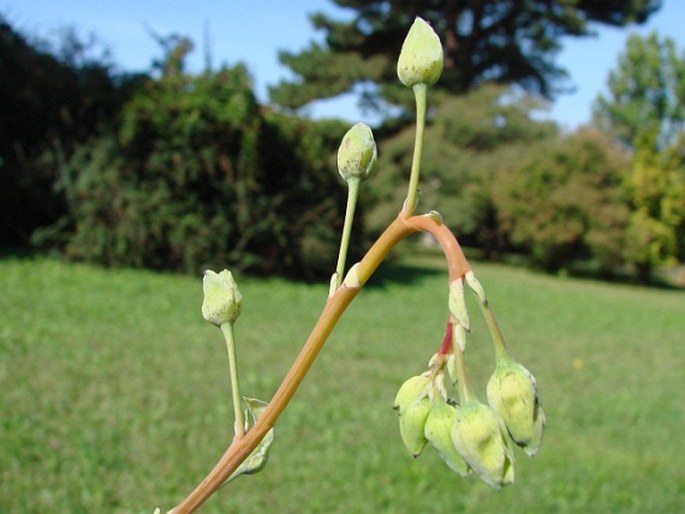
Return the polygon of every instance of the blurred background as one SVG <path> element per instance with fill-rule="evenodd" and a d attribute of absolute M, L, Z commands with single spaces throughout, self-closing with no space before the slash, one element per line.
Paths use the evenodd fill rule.
<path fill-rule="evenodd" d="M 334 165 L 338 143 L 352 122 L 372 124 L 379 149 L 379 174 L 363 188 L 351 248 L 353 262 L 399 210 L 406 192 L 414 136 L 412 95 L 395 78 L 395 62 L 407 30 L 417 14 L 430 21 L 445 47 L 445 71 L 430 93 L 419 210 L 439 210 L 464 247 L 487 291 L 515 354 L 537 377 L 550 424 L 541 453 L 533 461 L 518 452 L 517 485 L 497 494 L 475 479 L 459 480 L 431 453 L 415 461 L 404 453 L 390 405 L 400 383 L 422 370 L 441 339 L 446 311 L 442 256 L 426 238 L 404 243 L 351 308 L 279 425 L 272 460 L 262 474 L 240 479 L 209 501 L 206 512 L 636 512 L 679 512 L 685 492 L 683 423 L 685 274 L 685 4 L 676 0 L 481 2 L 405 2 L 349 0 L 274 1 L 116 2 L 0 1 L 0 482 L 0 512 L 152 512 L 157 505 L 170 509 L 204 476 L 230 439 L 231 413 L 222 344 L 200 318 L 200 270 L 232 268 L 247 302 L 237 332 L 246 394 L 269 399 L 319 314 L 337 253 L 347 191 Z M 482 391 L 493 360 L 483 323 L 474 322 L 468 359 Z"/>
<path fill-rule="evenodd" d="M 344 193 L 332 163 L 338 142 L 349 123 L 364 120 L 375 127 L 383 171 L 368 190 L 359 216 L 356 246 L 380 231 L 401 200 L 411 157 L 413 99 L 397 82 L 393 65 L 407 27 L 418 13 L 434 24 L 446 49 L 446 71 L 432 95 L 422 202 L 441 211 L 465 245 L 492 261 L 513 255 L 541 269 L 653 280 L 654 269 L 670 269 L 683 260 L 683 180 L 684 58 L 678 25 L 685 15 L 681 3 L 651 0 L 597 7 L 592 3 L 533 3 L 529 9 L 486 2 L 475 7 L 400 6 L 387 2 L 297 2 L 293 3 L 199 2 L 162 9 L 152 2 L 47 4 L 30 0 L 2 3 L 2 111 L 0 115 L 0 239 L 5 245 L 50 249 L 70 258 L 108 264 L 191 271 L 225 260 L 254 273 L 320 278 L 335 251 Z M 683 281 L 676 270 L 665 279 Z"/>

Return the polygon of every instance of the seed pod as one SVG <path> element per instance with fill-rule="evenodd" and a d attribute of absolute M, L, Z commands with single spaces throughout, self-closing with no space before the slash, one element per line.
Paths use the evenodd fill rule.
<path fill-rule="evenodd" d="M 545 416 L 539 401 L 535 377 L 523 366 L 515 362 L 498 364 L 487 385 L 487 392 L 488 402 L 503 420 L 512 439 L 519 446 L 531 457 L 535 455 L 540 448 L 545 422 Z"/>
<path fill-rule="evenodd" d="M 399 389 L 394 401 L 393 408 L 398 409 L 401 414 L 410 405 L 420 399 L 428 396 L 431 382 L 429 375 L 422 375 L 414 376 L 405 381 Z"/>
<path fill-rule="evenodd" d="M 448 467 L 462 476 L 465 476 L 470 473 L 470 468 L 463 458 L 457 451 L 452 440 L 451 432 L 456 418 L 456 411 L 455 407 L 443 401 L 438 400 L 434 403 L 425 423 L 424 434 L 427 440 L 439 454 Z"/>
<path fill-rule="evenodd" d="M 501 422 L 490 408 L 478 401 L 470 401 L 456 408 L 455 423 L 452 430 L 452 440 L 457 450 L 473 470 L 484 482 L 497 489 L 514 482 L 514 455 L 506 431 Z"/>
<path fill-rule="evenodd" d="M 401 438 L 406 447 L 415 459 L 419 456 L 427 444 L 427 440 L 424 434 L 424 428 L 432 405 L 430 399 L 426 396 L 414 402 L 401 411 L 399 417 L 399 425 Z"/>
<path fill-rule="evenodd" d="M 224 270 L 218 274 L 210 270 L 204 271 L 203 284 L 203 293 L 202 314 L 205 319 L 216 326 L 220 326 L 224 323 L 229 322 L 234 322 L 240 314 L 242 302 L 242 296 L 230 271 Z"/>
<path fill-rule="evenodd" d="M 433 85 L 439 78 L 443 69 L 443 49 L 438 36 L 426 21 L 417 17 L 411 27 L 403 43 L 397 65 L 397 73 L 400 80 L 404 85 L 410 88 L 418 84 Z"/>

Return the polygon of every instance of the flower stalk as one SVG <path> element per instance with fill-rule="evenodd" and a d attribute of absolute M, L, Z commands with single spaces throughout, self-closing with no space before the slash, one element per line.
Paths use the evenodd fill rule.
<path fill-rule="evenodd" d="M 228 355 L 232 400 L 234 412 L 234 430 L 235 438 L 241 439 L 245 433 L 245 421 L 242 408 L 242 399 L 240 391 L 235 340 L 234 331 L 234 322 L 225 322 L 220 327 L 225 340 Z"/>
<path fill-rule="evenodd" d="M 196 488 L 176 507 L 170 513 L 175 514 L 188 514 L 194 512 L 214 493 L 250 454 L 272 427 L 295 393 L 339 319 L 367 281 L 390 252 L 399 242 L 411 234 L 422 231 L 432 234 L 439 243 L 447 261 L 450 278 L 455 279 L 469 271 L 470 267 L 455 237 L 448 228 L 432 216 L 414 216 L 407 218 L 400 214 L 384 231 L 359 263 L 357 269 L 360 285 L 356 287 L 341 286 L 328 300 L 318 320 L 297 357 L 267 407 L 255 423 L 243 436 L 234 440 L 214 467 Z"/>
<path fill-rule="evenodd" d="M 512 359 L 507 349 L 507 346 L 501 330 L 492 310 L 487 302 L 479 302 L 479 305 L 491 337 L 495 353 L 497 364 L 511 362 Z"/>
<path fill-rule="evenodd" d="M 427 94 L 427 85 L 424 83 L 418 83 L 413 88 L 416 105 L 416 126 L 414 150 L 411 168 L 407 197 L 404 204 L 402 213 L 406 216 L 412 215 L 416 208 L 418 201 L 418 188 L 423 147 Z"/>
<path fill-rule="evenodd" d="M 359 194 L 359 188 L 361 179 L 357 178 L 352 178 L 348 180 L 348 194 L 343 229 L 337 262 L 333 290 L 337 289 L 342 282 L 349 245 L 354 217 Z"/>
<path fill-rule="evenodd" d="M 527 370 L 513 361 L 508 353 L 504 338 L 486 299 L 483 288 L 475 277 L 455 237 L 436 212 L 416 216 L 426 116 L 427 88 L 438 80 L 443 68 L 443 51 L 438 37 L 428 23 L 417 17 L 403 44 L 397 67 L 399 80 L 414 93 L 416 104 L 416 132 L 407 196 L 400 211 L 362 258 L 345 273 L 350 238 L 361 182 L 376 172 L 377 150 L 371 129 L 362 123 L 355 124 L 344 136 L 337 155 L 338 172 L 348 185 L 347 203 L 338 257 L 327 300 L 317 322 L 269 403 L 259 402 L 259 414 L 255 415 L 247 398 L 253 424 L 249 426 L 243 417 L 234 333 L 234 321 L 240 313 L 241 297 L 230 271 L 207 272 L 203 282 L 205 294 L 202 310 L 205 319 L 221 328 L 227 346 L 235 422 L 235 437 L 211 471 L 179 505 L 169 512 L 173 514 L 191 514 L 228 480 L 260 470 L 266 461 L 275 423 L 287 406 L 320 352 L 333 329 L 355 297 L 396 245 L 411 234 L 421 232 L 432 234 L 446 258 L 449 290 L 448 303 L 449 316 L 441 345 L 430 361 L 428 371 L 407 380 L 399 390 L 394 403 L 400 418 L 400 434 L 407 449 L 416 458 L 430 442 L 450 469 L 464 476 L 473 471 L 494 488 L 512 483 L 514 478 L 514 460 L 509 436 L 531 456 L 538 450 L 545 421 L 538 399 L 535 379 Z M 489 407 L 478 401 L 469 379 L 465 358 L 466 335 L 471 325 L 464 296 L 465 281 L 476 294 L 495 348 L 497 368 L 488 386 Z M 446 371 L 457 390 L 459 401 L 449 398 L 445 383 Z"/>

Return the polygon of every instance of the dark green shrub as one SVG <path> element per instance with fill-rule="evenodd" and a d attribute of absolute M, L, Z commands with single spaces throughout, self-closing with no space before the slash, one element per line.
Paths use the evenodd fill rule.
<path fill-rule="evenodd" d="M 245 67 L 239 66 L 197 76 L 182 74 L 178 68 L 167 69 L 159 80 L 151 80 L 123 109 L 121 126 L 115 134 L 104 135 L 82 148 L 69 163 L 64 187 L 68 194 L 74 228 L 65 250 L 70 257 L 115 266 L 137 266 L 193 272 L 205 267 L 229 265 L 256 273 L 281 273 L 311 278 L 324 272 L 331 273 L 341 225 L 345 191 L 335 171 L 332 156 L 346 127 L 338 123 L 315 123 L 264 110 L 256 103 Z"/>
<path fill-rule="evenodd" d="M 64 198 L 55 192 L 55 183 L 60 177 L 63 163 L 70 157 L 76 146 L 90 137 L 98 129 L 115 118 L 121 106 L 133 90 L 139 77 L 117 75 L 105 55 L 93 55 L 91 43 L 81 41 L 73 30 L 62 31 L 58 50 L 53 49 L 50 45 L 32 40 L 14 29 L 0 13 L 0 243 L 27 244 L 36 229 L 53 223 L 67 212 Z"/>
<path fill-rule="evenodd" d="M 534 263 L 546 269 L 555 270 L 566 266 L 575 260 L 593 258 L 603 271 L 611 271 L 622 263 L 622 249 L 624 245 L 628 211 L 623 194 L 622 185 L 629 162 L 628 157 L 597 130 L 582 129 L 576 133 L 533 148 L 517 162 L 503 163 L 494 182 L 495 207 L 500 228 L 517 248 L 530 254 Z"/>

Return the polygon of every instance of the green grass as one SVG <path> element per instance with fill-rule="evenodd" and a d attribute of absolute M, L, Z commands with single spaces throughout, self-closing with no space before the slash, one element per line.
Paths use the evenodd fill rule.
<path fill-rule="evenodd" d="M 685 494 L 685 375 L 685 293 L 555 278 L 488 264 L 475 265 L 515 356 L 536 374 L 549 422 L 542 450 L 534 460 L 517 453 L 517 484 L 498 493 L 474 478 L 463 479 L 451 473 L 431 451 L 414 460 L 403 449 L 391 403 L 398 386 L 408 377 L 421 371 L 440 341 L 446 314 L 447 289 L 443 272 L 413 264 L 390 268 L 354 302 L 278 425 L 270 462 L 262 473 L 237 480 L 208 501 L 202 513 L 444 513 L 680 512 Z M 125 270 L 109 271 L 42 258 L 34 259 L 0 259 L 0 513 L 151 513 L 156 505 L 171 509 L 204 476 L 230 442 L 232 421 L 225 352 L 219 332 L 200 318 L 201 279 Z M 318 315 L 328 286 L 238 277 L 245 304 L 237 332 L 244 393 L 266 399 L 273 393 Z M 469 339 L 468 364 L 481 392 L 491 369 L 493 354 L 476 308 L 471 304 L 474 327 Z"/>

